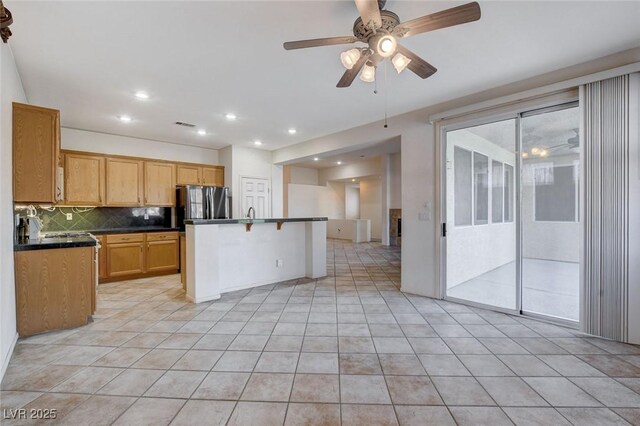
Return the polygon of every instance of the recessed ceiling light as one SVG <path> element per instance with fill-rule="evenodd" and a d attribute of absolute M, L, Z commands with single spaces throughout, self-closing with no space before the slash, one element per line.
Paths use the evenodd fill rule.
<path fill-rule="evenodd" d="M 337 164 L 340 165 L 343 163 L 341 161 L 337 161 Z"/>
<path fill-rule="evenodd" d="M 294 128 L 290 128 L 289 130 L 288 128 L 288 133 L 292 135 L 297 133 L 297 130 Z"/>
<path fill-rule="evenodd" d="M 204 129 L 200 129 L 196 132 L 200 135 L 203 136 L 207 134 L 207 131 Z"/>
<path fill-rule="evenodd" d="M 117 117 L 119 118 L 118 119 L 123 122 L 127 123 L 132 121 L 132 118 L 129 116 L 125 115 L 121 115 Z"/>
<path fill-rule="evenodd" d="M 352 178 L 351 181 L 354 182 L 357 180 L 354 178 Z"/>
<path fill-rule="evenodd" d="M 148 93 L 147 93 L 143 91 L 139 91 L 135 93 L 135 97 L 138 99 L 142 100 L 146 100 L 150 98 L 149 97 Z"/>
<path fill-rule="evenodd" d="M 260 140 L 256 140 L 255 139 L 254 144 L 258 146 L 262 145 L 262 142 Z"/>
<path fill-rule="evenodd" d="M 225 116 L 227 120 L 236 120 L 237 116 L 235 114 L 231 113 L 227 113 Z"/>
<path fill-rule="evenodd" d="M 319 161 L 319 158 L 318 157 L 314 157 L 313 161 L 314 160 L 315 161 Z"/>

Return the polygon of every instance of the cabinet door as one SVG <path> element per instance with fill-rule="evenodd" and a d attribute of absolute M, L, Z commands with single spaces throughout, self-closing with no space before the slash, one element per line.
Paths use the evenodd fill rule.
<path fill-rule="evenodd" d="M 126 243 L 108 244 L 107 251 L 108 273 L 109 277 L 113 277 L 140 274 L 144 273 L 144 242 L 135 242 L 131 243 Z"/>
<path fill-rule="evenodd" d="M 175 164 L 167 163 L 145 162 L 145 205 L 156 206 L 175 206 Z"/>
<path fill-rule="evenodd" d="M 114 158 L 106 158 L 106 205 L 111 206 L 137 206 L 142 205 L 143 175 L 143 161 Z"/>
<path fill-rule="evenodd" d="M 179 253 L 178 240 L 160 241 L 150 241 L 147 243 L 146 266 L 147 272 L 155 272 L 173 270 L 177 271 L 179 267 Z"/>
<path fill-rule="evenodd" d="M 224 186 L 224 168 L 202 168 L 203 183 L 204 185 L 213 186 Z"/>
<path fill-rule="evenodd" d="M 15 202 L 42 203 L 54 203 L 58 201 L 56 194 L 56 188 L 57 168 L 59 160 L 60 138 L 59 111 L 51 109 L 22 104 L 13 103 L 13 197 Z"/>
<path fill-rule="evenodd" d="M 65 200 L 67 204 L 84 205 L 94 205 L 98 206 L 103 204 L 104 198 L 105 173 L 104 168 L 104 158 L 102 157 L 77 154 L 65 154 L 64 158 L 65 170 L 64 176 L 65 182 Z"/>
<path fill-rule="evenodd" d="M 27 336 L 51 330 L 76 327 L 86 324 L 92 308 L 92 294 L 95 290 L 94 247 L 69 248 L 22 251 L 15 252 L 16 313 L 19 336 Z"/>
<path fill-rule="evenodd" d="M 96 236 L 101 246 L 98 256 L 99 260 L 99 279 L 103 279 L 108 278 L 107 257 L 107 252 L 106 239 L 102 236 Z"/>
<path fill-rule="evenodd" d="M 179 164 L 177 167 L 177 185 L 197 185 L 201 184 L 202 176 L 202 168 L 197 166 L 183 165 Z"/>

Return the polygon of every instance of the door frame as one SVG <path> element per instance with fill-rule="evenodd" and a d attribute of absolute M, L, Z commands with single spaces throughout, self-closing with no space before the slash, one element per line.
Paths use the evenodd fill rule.
<path fill-rule="evenodd" d="M 240 217 L 244 217 L 245 212 L 242 211 L 243 189 L 243 179 L 259 179 L 267 181 L 267 185 L 268 199 L 269 205 L 267 209 L 267 213 L 270 219 L 273 216 L 272 211 L 272 206 L 271 177 L 260 176 L 252 175 L 239 175 L 239 189 L 238 206 L 238 210 L 242 216 Z"/>
<path fill-rule="evenodd" d="M 436 271 L 440 299 L 483 309 L 531 318 L 579 330 L 582 320 L 582 311 L 577 322 L 565 319 L 527 311 L 522 309 L 522 240 L 521 195 L 522 143 L 521 122 L 523 117 L 540 114 L 576 107 L 581 108 L 578 98 L 562 101 L 557 100 L 550 105 L 542 102 L 539 107 L 531 106 L 525 106 L 506 112 L 487 113 L 476 116 L 455 118 L 445 123 L 441 121 L 435 123 L 436 142 L 435 146 L 436 162 L 436 199 L 440 204 L 440 208 L 436 210 L 436 221 L 435 225 L 440 238 Z M 514 171 L 515 177 L 514 200 L 515 204 L 516 246 L 515 260 L 516 266 L 516 298 L 514 310 L 447 296 L 447 238 L 443 235 L 447 220 L 447 188 L 446 181 L 447 145 L 446 132 L 503 121 L 504 120 L 515 119 L 516 155 Z M 580 156 L 580 176 L 583 177 L 583 157 L 584 147 L 581 143 Z M 581 273 L 579 284 L 579 294 L 582 295 L 584 282 Z M 584 185 L 580 185 L 578 199 L 583 201 Z M 584 203 L 580 203 L 579 218 L 584 218 Z M 579 239 L 581 246 L 583 241 L 583 227 L 581 227 Z M 579 300 L 580 312 L 583 304 Z M 581 265 L 583 260 L 581 256 Z"/>

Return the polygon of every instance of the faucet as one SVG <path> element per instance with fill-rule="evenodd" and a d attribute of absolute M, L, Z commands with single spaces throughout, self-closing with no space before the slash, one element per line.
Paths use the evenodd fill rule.
<path fill-rule="evenodd" d="M 254 219 L 255 219 L 255 210 L 253 206 L 250 206 L 247 213 L 247 218 Z"/>

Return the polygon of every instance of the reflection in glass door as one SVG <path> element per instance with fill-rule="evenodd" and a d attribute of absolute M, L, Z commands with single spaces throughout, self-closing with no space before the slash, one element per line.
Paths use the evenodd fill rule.
<path fill-rule="evenodd" d="M 522 311 L 574 321 L 579 321 L 580 224 L 579 206 L 580 147 L 579 142 L 579 112 L 576 105 L 557 109 L 536 111 L 522 115 L 521 125 L 522 129 L 521 214 L 522 232 L 521 242 L 522 250 Z"/>
<path fill-rule="evenodd" d="M 516 119 L 511 119 L 449 131 L 446 136 L 446 216 L 447 227 L 446 250 L 446 293 L 447 297 L 508 310 L 517 310 L 516 247 L 515 199 L 516 133 Z"/>

